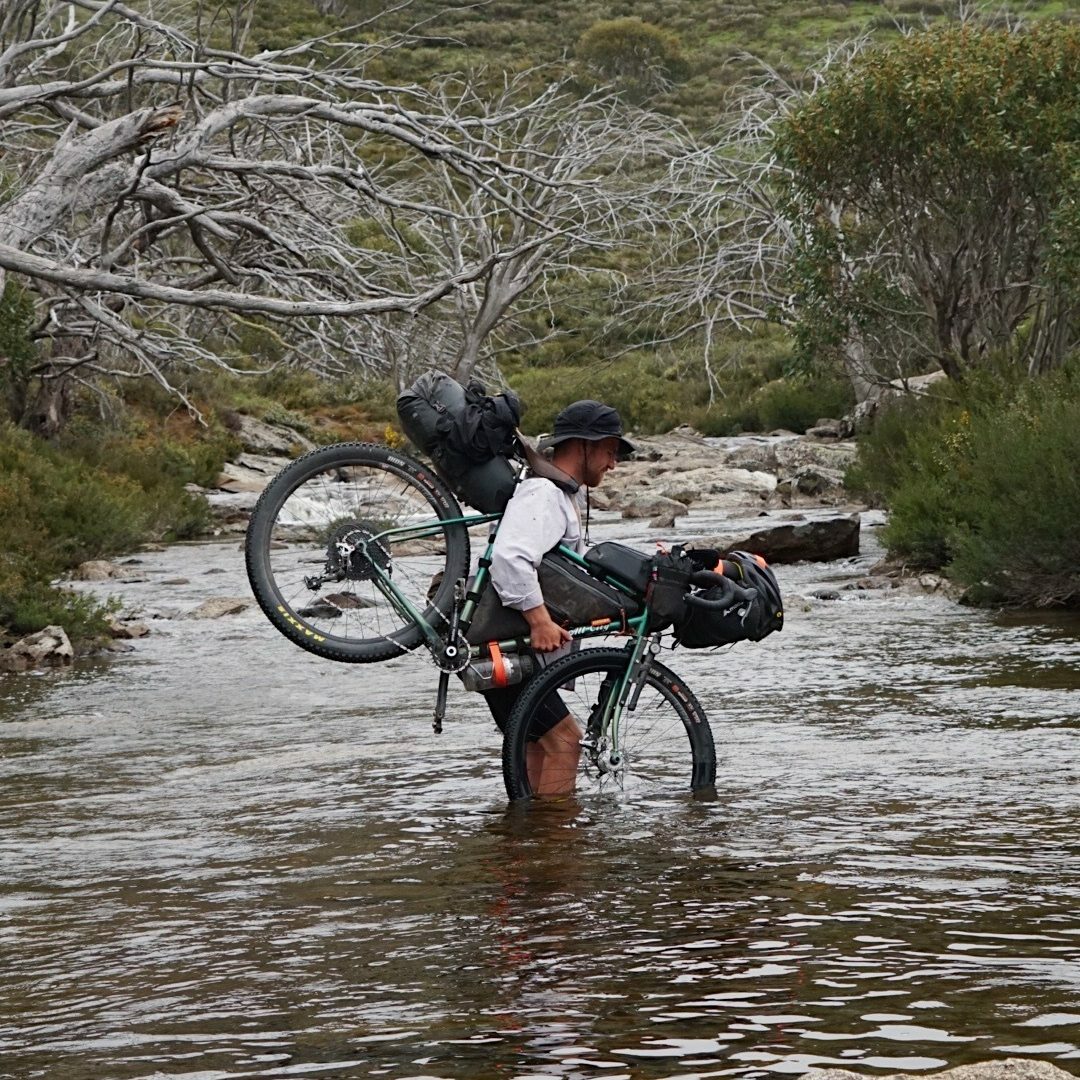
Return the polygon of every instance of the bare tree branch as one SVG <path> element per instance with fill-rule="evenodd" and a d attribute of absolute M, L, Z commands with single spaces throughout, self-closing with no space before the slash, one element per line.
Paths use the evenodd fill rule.
<path fill-rule="evenodd" d="M 462 377 L 492 361 L 514 329 L 514 313 L 547 302 L 560 283 L 585 276 L 618 274 L 590 264 L 590 255 L 655 231 L 655 214 L 666 198 L 664 164 L 679 148 L 667 120 L 625 107 L 602 93 L 582 99 L 558 81 L 541 87 L 541 70 L 499 79 L 486 74 L 437 80 L 426 86 L 393 86 L 366 76 L 365 63 L 400 43 L 325 39 L 278 51 L 243 52 L 244 17 L 231 24 L 232 49 L 208 40 L 197 11 L 193 27 L 170 23 L 114 0 L 81 0 L 42 6 L 39 0 L 9 0 L 0 16 L 0 139 L 9 187 L 0 196 L 0 289 L 7 273 L 19 275 L 33 287 L 55 371 L 72 363 L 63 343 L 94 343 L 100 371 L 139 369 L 168 384 L 168 364 L 234 364 L 239 333 L 234 318 L 272 325 L 281 356 L 326 373 L 353 371 L 403 378 L 418 365 L 445 364 Z"/>

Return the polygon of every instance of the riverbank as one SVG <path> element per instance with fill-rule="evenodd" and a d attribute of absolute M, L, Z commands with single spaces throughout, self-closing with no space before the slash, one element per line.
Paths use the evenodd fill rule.
<path fill-rule="evenodd" d="M 622 464 L 590 498 L 597 520 L 620 521 L 646 545 L 681 543 L 754 550 L 775 563 L 840 560 L 859 554 L 862 507 L 845 499 L 843 471 L 855 455 L 854 443 L 829 436 L 799 436 L 786 431 L 767 436 L 706 438 L 685 428 L 664 435 L 637 437 L 637 459 Z M 242 542 L 250 513 L 265 485 L 296 455 L 315 447 L 292 427 L 247 419 L 235 429 L 242 448 L 217 476 L 215 486 L 189 485 L 188 495 L 203 500 L 211 512 L 207 538 Z M 16 671 L 71 662 L 76 652 L 62 625 L 49 625 L 44 631 L 19 639 L 0 652 L 0 670 Z M 122 596 L 139 581 L 142 556 L 138 552 L 119 560 L 94 559 L 80 565 L 71 576 L 76 592 L 86 583 L 104 582 L 105 588 L 82 595 Z M 115 601 L 93 650 L 125 652 L 150 631 L 146 621 L 123 600 Z M 242 610 L 250 601 L 246 587 L 225 612 L 213 606 L 200 617 L 217 617 Z M 169 590 L 181 583 L 167 580 Z"/>

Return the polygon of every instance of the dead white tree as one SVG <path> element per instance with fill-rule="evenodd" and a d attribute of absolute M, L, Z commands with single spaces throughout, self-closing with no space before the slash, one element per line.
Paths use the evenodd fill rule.
<path fill-rule="evenodd" d="M 415 201 L 448 208 L 449 214 L 414 217 L 407 228 L 397 225 L 392 214 L 379 207 L 365 226 L 377 236 L 387 261 L 384 272 L 414 290 L 425 278 L 459 276 L 471 265 L 486 267 L 441 304 L 427 307 L 417 319 L 381 319 L 379 330 L 382 350 L 398 357 L 398 376 L 404 379 L 427 360 L 436 341 L 451 373 L 464 382 L 479 364 L 497 376 L 492 364 L 500 348 L 522 343 L 522 320 L 543 311 L 554 326 L 556 309 L 572 308 L 569 295 L 587 279 L 605 279 L 616 293 L 625 287 L 625 275 L 605 263 L 604 255 L 656 229 L 669 201 L 664 167 L 683 148 L 668 119 L 623 104 L 616 96 L 603 93 L 580 98 L 556 82 L 521 109 L 526 84 L 536 76 L 531 72 L 493 84 L 453 78 L 442 80 L 433 91 L 446 115 L 466 115 L 487 124 L 487 146 L 507 168 L 499 199 L 492 199 L 487 188 L 443 161 L 427 172 L 400 177 L 400 189 Z"/>
<path fill-rule="evenodd" d="M 720 386 L 714 360 L 717 339 L 725 327 L 744 331 L 765 321 L 791 327 L 797 318 L 791 287 L 791 268 L 802 226 L 788 199 L 791 177 L 776 153 L 776 137 L 785 120 L 823 84 L 831 70 L 842 66 L 867 46 L 865 38 L 832 49 L 817 65 L 793 79 L 769 67 L 737 88 L 720 126 L 670 161 L 668 186 L 672 196 L 669 237 L 639 288 L 645 299 L 635 306 L 639 315 L 655 319 L 657 337 L 671 341 L 700 336 L 711 399 Z M 859 401 L 890 380 L 876 369 L 863 342 L 853 333 L 845 348 L 845 369 Z M 856 276 L 859 267 L 851 263 L 845 271 Z"/>
<path fill-rule="evenodd" d="M 149 374 L 171 388 L 170 372 L 178 363 L 226 365 L 243 353 L 242 332 L 253 323 L 280 344 L 279 355 L 324 372 L 406 370 L 425 346 L 427 364 L 448 362 L 463 377 L 480 361 L 491 333 L 537 282 L 582 267 L 575 255 L 616 242 L 625 226 L 647 214 L 650 185 L 632 181 L 633 166 L 664 151 L 662 126 L 639 113 L 629 118 L 606 99 L 577 100 L 557 86 L 529 95 L 536 72 L 487 92 L 467 80 L 445 80 L 426 87 L 389 85 L 364 76 L 365 61 L 385 46 L 330 40 L 253 54 L 215 44 L 204 28 L 163 22 L 115 0 L 8 0 L 0 17 L 0 290 L 8 273 L 31 285 L 39 316 L 33 335 L 47 345 L 37 373 L 45 389 L 100 374 Z"/>

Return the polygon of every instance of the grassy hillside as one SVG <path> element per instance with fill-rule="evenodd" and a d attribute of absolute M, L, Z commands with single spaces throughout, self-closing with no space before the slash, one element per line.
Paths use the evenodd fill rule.
<path fill-rule="evenodd" d="M 637 17 L 675 35 L 684 63 L 671 87 L 659 96 L 655 105 L 699 129 L 714 123 L 723 107 L 726 89 L 759 67 L 759 61 L 785 74 L 801 71 L 821 57 L 829 46 L 867 34 L 882 38 L 936 20 L 956 17 L 958 0 L 854 0 L 830 3 L 811 0 L 647 0 L 493 0 L 481 4 L 416 0 L 405 9 L 385 14 L 367 29 L 368 37 L 414 29 L 427 40 L 421 45 L 389 54 L 380 73 L 388 78 L 422 81 L 434 74 L 487 66 L 521 69 L 539 63 L 574 62 L 580 37 L 596 22 Z M 376 16 L 387 5 L 371 0 L 344 0 L 341 15 L 320 16 L 310 4 L 287 0 L 259 0 L 252 29 L 253 41 L 279 47 L 305 36 L 318 36 Z M 1004 0 L 985 6 L 995 19 L 1040 18 L 1080 19 L 1072 0 Z"/>

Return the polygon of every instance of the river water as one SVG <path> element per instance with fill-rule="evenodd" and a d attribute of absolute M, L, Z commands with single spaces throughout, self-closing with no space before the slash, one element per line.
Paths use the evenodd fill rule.
<path fill-rule="evenodd" d="M 496 734 L 480 702 L 456 689 L 445 734 L 429 731 L 436 671 L 420 654 L 366 667 L 323 662 L 290 645 L 254 610 L 214 621 L 151 617 L 152 634 L 126 656 L 82 662 L 70 671 L 0 680 L 0 1076 L 57 1080 L 169 1077 L 677 1078 L 790 1074 L 833 1062 L 872 1075 L 1012 1056 L 1042 1057 L 1080 1075 L 1080 624 L 1065 618 L 1003 618 L 902 589 L 844 593 L 830 603 L 810 594 L 855 580 L 877 556 L 872 514 L 864 519 L 864 555 L 842 563 L 779 567 L 789 626 L 762 644 L 665 658 L 699 695 L 712 719 L 720 756 L 716 798 L 610 799 L 507 809 Z M 129 572 L 146 580 L 99 587 L 157 615 L 184 614 L 208 597 L 247 595 L 237 538 L 143 555 Z M 593 538 L 635 538 L 630 527 L 601 514 Z"/>

